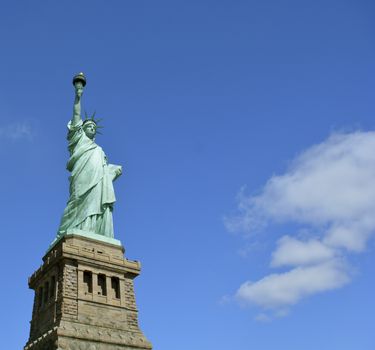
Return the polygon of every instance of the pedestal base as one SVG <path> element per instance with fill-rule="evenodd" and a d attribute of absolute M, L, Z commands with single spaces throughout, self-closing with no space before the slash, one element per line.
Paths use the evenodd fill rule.
<path fill-rule="evenodd" d="M 51 248 L 43 259 L 44 263 L 29 279 L 29 287 L 35 290 L 35 295 L 29 340 L 23 350 L 151 350 L 152 347 L 139 328 L 138 323 L 138 312 L 136 306 L 133 285 L 133 280 L 140 272 L 140 263 L 136 261 L 130 261 L 123 257 L 123 247 L 116 244 L 111 244 L 80 235 L 70 234 L 64 236 Z"/>
<path fill-rule="evenodd" d="M 75 236 L 79 236 L 106 243 L 119 246 L 121 247 L 122 245 L 120 241 L 114 238 L 109 237 L 102 235 L 96 234 L 96 233 L 74 228 L 76 229 L 68 229 L 64 234 L 57 238 L 51 243 L 49 249 L 48 247 L 47 254 L 63 237 L 67 237 L 75 235 Z"/>

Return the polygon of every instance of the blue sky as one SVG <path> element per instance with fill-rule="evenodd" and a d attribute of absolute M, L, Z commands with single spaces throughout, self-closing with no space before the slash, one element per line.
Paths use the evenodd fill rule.
<path fill-rule="evenodd" d="M 141 327 L 156 349 L 226 349 L 289 350 L 374 349 L 373 318 L 375 311 L 374 284 L 375 138 L 374 129 L 375 63 L 375 2 L 358 0 L 292 1 L 143 1 L 3 1 L 0 16 L 0 129 L 2 241 L 1 324 L 5 349 L 22 348 L 28 337 L 33 295 L 27 286 L 27 278 L 40 265 L 43 254 L 54 237 L 68 196 L 66 125 L 71 116 L 74 93 L 70 78 L 83 70 L 89 80 L 82 101 L 84 109 L 103 118 L 103 135 L 96 138 L 111 162 L 124 166 L 124 175 L 115 183 L 117 199 L 114 215 L 115 236 L 125 244 L 127 258 L 141 260 L 143 270 L 135 285 Z"/>

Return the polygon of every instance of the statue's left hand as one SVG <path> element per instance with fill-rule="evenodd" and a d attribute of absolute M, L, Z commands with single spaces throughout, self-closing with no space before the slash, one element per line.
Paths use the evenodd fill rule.
<path fill-rule="evenodd" d="M 110 164 L 108 166 L 110 172 L 112 176 L 112 181 L 116 180 L 122 173 L 122 166 Z"/>

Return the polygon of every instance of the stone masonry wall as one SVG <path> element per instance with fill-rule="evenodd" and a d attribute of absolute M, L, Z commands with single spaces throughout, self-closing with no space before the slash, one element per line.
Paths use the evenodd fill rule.
<path fill-rule="evenodd" d="M 30 332 L 29 334 L 30 338 L 34 338 L 35 336 L 36 331 L 35 330 L 35 320 L 37 317 L 37 306 L 39 302 L 39 299 L 40 297 L 36 291 L 34 291 L 34 299 L 32 315 L 32 321 L 30 327 Z"/>
<path fill-rule="evenodd" d="M 64 238 L 50 253 L 43 258 L 44 263 L 29 279 L 29 287 L 35 291 L 30 337 L 24 349 L 31 350 L 151 350 L 152 346 L 139 329 L 138 318 L 133 279 L 139 275 L 140 269 L 140 263 L 123 258 L 124 248 L 108 245 L 78 236 Z M 85 279 L 85 273 L 92 277 Z M 91 287 L 86 290 L 86 284 Z"/>
<path fill-rule="evenodd" d="M 138 318 L 138 312 L 137 310 L 134 289 L 134 282 L 132 278 L 128 278 L 125 278 L 125 303 L 126 307 L 130 310 L 127 313 L 127 322 L 129 329 L 135 331 L 139 331 Z"/>
<path fill-rule="evenodd" d="M 52 268 L 46 271 L 43 277 L 38 279 L 33 286 L 34 292 L 34 302 L 33 306 L 32 319 L 30 327 L 30 339 L 35 339 L 41 336 L 45 332 L 49 330 L 52 326 L 55 320 L 55 293 L 56 287 L 55 283 L 57 270 Z"/>
<path fill-rule="evenodd" d="M 63 312 L 63 293 L 64 275 L 63 266 L 60 264 L 59 272 L 57 278 L 57 288 L 56 307 L 56 317 L 59 321 L 61 319 Z"/>
<path fill-rule="evenodd" d="M 135 298 L 134 289 L 134 284 L 133 279 L 126 277 L 125 280 L 125 304 L 127 308 L 133 310 L 137 310 Z"/>
<path fill-rule="evenodd" d="M 72 261 L 61 265 L 61 268 L 58 277 L 57 305 L 56 310 L 57 318 L 59 319 L 64 318 L 73 319 L 73 320 L 77 319 L 78 311 L 78 304 L 77 300 L 78 290 L 78 280 L 77 269 L 76 264 Z"/>
<path fill-rule="evenodd" d="M 140 348 L 131 346 L 111 344 L 90 341 L 84 340 L 63 338 L 59 340 L 59 345 L 58 349 L 61 350 L 136 350 Z"/>
<path fill-rule="evenodd" d="M 128 312 L 127 319 L 127 323 L 130 330 L 135 331 L 139 331 L 138 318 L 138 313 L 135 311 L 131 312 Z"/>

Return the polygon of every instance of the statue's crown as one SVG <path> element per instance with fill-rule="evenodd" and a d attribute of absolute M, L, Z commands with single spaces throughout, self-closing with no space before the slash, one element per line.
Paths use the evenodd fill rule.
<path fill-rule="evenodd" d="M 97 119 L 95 119 L 96 112 L 95 111 L 91 117 L 89 117 L 85 110 L 85 118 L 83 122 L 83 126 L 84 125 L 88 123 L 94 123 L 96 127 L 96 129 L 100 128 L 104 128 L 102 127 L 104 126 L 98 125 L 101 120 L 102 120 L 101 118 Z M 102 133 L 97 130 L 96 132 L 99 134 L 101 134 Z"/>

